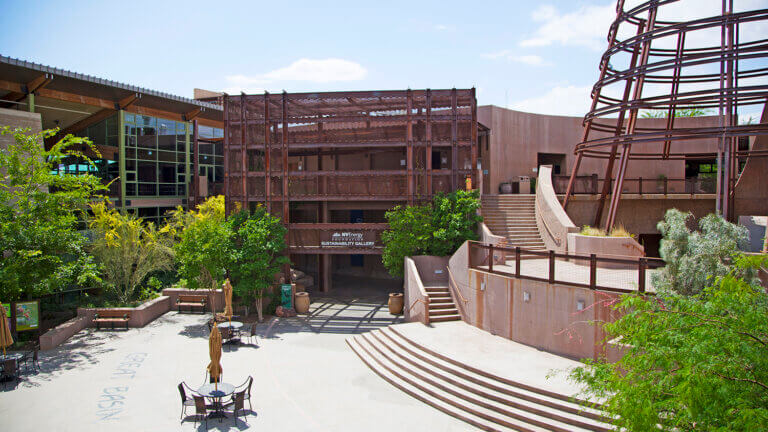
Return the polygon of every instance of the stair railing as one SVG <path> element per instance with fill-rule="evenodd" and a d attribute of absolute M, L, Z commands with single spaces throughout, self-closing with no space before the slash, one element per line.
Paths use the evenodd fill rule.
<path fill-rule="evenodd" d="M 470 300 L 468 300 L 462 295 L 460 290 L 458 289 L 459 287 L 449 267 L 446 267 L 449 277 L 449 286 L 450 288 L 452 284 L 453 285 L 458 297 L 462 302 L 466 304 Z"/>

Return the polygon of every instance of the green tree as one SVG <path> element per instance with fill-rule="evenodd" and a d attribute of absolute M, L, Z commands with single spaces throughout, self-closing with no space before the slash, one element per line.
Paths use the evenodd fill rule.
<path fill-rule="evenodd" d="M 0 298 L 6 301 L 35 297 L 74 285 L 88 285 L 99 281 L 97 267 L 84 248 L 87 238 L 77 230 L 77 224 L 87 210 L 89 203 L 99 198 L 106 188 L 94 175 L 71 175 L 57 171 L 60 165 L 73 160 L 93 166 L 93 162 L 84 154 L 74 149 L 85 146 L 98 155 L 97 151 L 89 140 L 68 135 L 46 150 L 43 144 L 44 139 L 55 135 L 58 130 L 48 130 L 31 134 L 29 130 L 1 127 L 0 135 L 13 135 L 14 140 L 0 152 L 0 246 Z"/>
<path fill-rule="evenodd" d="M 234 235 L 235 258 L 230 268 L 233 278 L 235 294 L 249 304 L 255 303 L 259 321 L 262 320 L 263 305 L 267 289 L 273 284 L 275 275 L 281 271 L 281 266 L 289 262 L 288 258 L 282 254 L 286 247 L 285 241 L 286 229 L 278 218 L 269 214 L 262 206 L 258 206 L 254 212 L 243 210 L 231 217 L 230 221 Z"/>
<path fill-rule="evenodd" d="M 209 197 L 204 203 L 197 206 L 197 210 L 176 213 L 166 229 L 179 237 L 174 246 L 179 275 L 187 280 L 190 288 L 215 290 L 224 279 L 228 268 L 235 258 L 232 227 L 224 219 L 224 196 Z"/>
<path fill-rule="evenodd" d="M 95 236 L 92 247 L 92 252 L 102 266 L 102 271 L 113 293 L 119 302 L 126 305 L 137 298 L 137 288 L 151 272 L 173 269 L 174 257 L 170 235 L 165 231 L 158 231 L 153 222 L 145 223 L 134 214 L 122 213 L 114 209 L 108 209 L 104 203 L 92 204 L 93 216 L 88 223 Z"/>
<path fill-rule="evenodd" d="M 710 281 L 709 286 L 691 297 L 664 290 L 656 299 L 636 295 L 625 295 L 615 308 L 624 315 L 615 322 L 603 325 L 610 336 L 619 338 L 628 349 L 619 362 L 612 364 L 602 359 L 595 361 L 587 360 L 587 366 L 576 368 L 571 374 L 572 379 L 586 386 L 585 394 L 606 400 L 603 408 L 614 417 L 615 424 L 625 430 L 637 431 L 666 430 L 691 431 L 751 431 L 768 430 L 768 297 L 761 286 L 749 283 L 735 274 L 766 263 L 765 257 L 736 257 L 734 271 Z"/>
<path fill-rule="evenodd" d="M 477 224 L 483 220 L 477 213 L 480 205 L 478 192 L 458 190 L 447 195 L 437 194 L 430 203 L 414 206 L 397 206 L 385 214 L 390 228 L 382 233 L 382 241 L 384 245 L 382 260 L 389 273 L 395 276 L 403 276 L 404 257 L 416 255 L 429 255 L 446 256 L 456 251 L 464 241 L 477 239 Z"/>
<path fill-rule="evenodd" d="M 674 118 L 697 117 L 711 115 L 712 111 L 708 109 L 704 109 L 693 107 L 689 108 L 676 109 L 674 112 Z M 642 112 L 641 117 L 644 118 L 666 118 L 668 114 L 668 110 L 647 110 Z"/>
<path fill-rule="evenodd" d="M 718 215 L 710 214 L 699 221 L 700 231 L 692 231 L 687 228 L 693 214 L 671 209 L 666 212 L 665 218 L 656 226 L 663 236 L 659 253 L 667 265 L 658 273 L 653 275 L 653 283 L 657 290 L 669 290 L 688 295 L 697 293 L 713 278 L 726 275 L 732 268 L 730 264 L 739 247 L 748 241 L 748 231 L 742 226 L 730 223 Z M 757 272 L 752 267 L 737 269 L 739 277 L 745 278 L 748 283 L 756 283 Z"/>

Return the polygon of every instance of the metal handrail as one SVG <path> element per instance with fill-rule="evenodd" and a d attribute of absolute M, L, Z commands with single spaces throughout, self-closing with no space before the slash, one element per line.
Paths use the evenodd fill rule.
<path fill-rule="evenodd" d="M 459 297 L 461 301 L 465 302 L 463 303 L 468 303 L 468 300 L 464 298 L 459 289 L 458 288 L 458 283 L 456 282 L 454 277 L 449 267 L 445 267 L 447 268 L 450 281 L 452 281 L 456 288 L 456 290 L 455 290 Z M 449 282 L 449 286 L 450 288 L 450 284 Z"/>
<path fill-rule="evenodd" d="M 409 314 L 410 312 L 416 304 L 417 303 L 421 302 L 422 303 L 426 306 L 428 307 L 429 303 L 430 302 L 423 300 L 425 299 L 418 299 L 414 300 L 408 310 Z"/>

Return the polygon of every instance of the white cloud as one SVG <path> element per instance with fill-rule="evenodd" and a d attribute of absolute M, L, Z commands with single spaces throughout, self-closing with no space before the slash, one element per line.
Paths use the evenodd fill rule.
<path fill-rule="evenodd" d="M 318 83 L 323 83 L 345 81 L 355 81 L 364 79 L 367 75 L 367 71 L 361 64 L 351 61 L 337 58 L 317 59 L 310 59 L 304 58 L 295 61 L 286 67 L 279 68 L 263 74 L 249 76 L 240 74 L 227 76 L 226 79 L 230 85 L 225 91 L 229 93 L 237 93 L 241 91 L 255 92 L 263 92 L 265 85 L 285 81 L 302 81 Z"/>
<path fill-rule="evenodd" d="M 442 24 L 436 24 L 438 25 L 434 25 L 433 28 L 438 31 L 449 31 L 453 30 L 453 27 L 451 26 L 446 25 Z"/>
<path fill-rule="evenodd" d="M 501 51 L 485 54 L 481 54 L 482 57 L 494 60 L 501 59 L 505 59 L 511 62 L 516 62 L 534 66 L 543 66 L 548 64 L 540 55 L 518 55 L 509 50 L 501 50 Z"/>
<path fill-rule="evenodd" d="M 591 86 L 577 86 L 570 85 L 566 86 L 557 86 L 552 88 L 546 93 L 540 96 L 513 102 L 507 108 L 521 111 L 535 113 L 553 115 L 578 116 L 584 116 L 589 109 L 591 102 L 590 94 Z"/>
<path fill-rule="evenodd" d="M 554 7 L 550 5 L 542 5 L 531 14 L 533 20 L 541 23 L 540 27 L 529 37 L 520 42 L 520 46 L 527 47 L 538 47 L 547 46 L 557 43 L 569 46 L 584 46 L 598 50 L 605 47 L 608 30 L 616 15 L 614 1 L 602 6 L 584 6 L 574 12 L 566 13 L 561 13 Z"/>

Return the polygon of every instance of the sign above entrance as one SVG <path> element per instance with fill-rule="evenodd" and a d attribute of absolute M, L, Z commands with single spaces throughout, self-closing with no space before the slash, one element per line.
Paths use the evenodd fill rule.
<path fill-rule="evenodd" d="M 330 240 L 321 240 L 321 247 L 325 248 L 340 247 L 375 248 L 375 241 L 371 238 L 366 237 L 372 237 L 372 235 L 367 235 L 363 232 L 353 232 L 345 231 L 343 232 L 334 232 L 330 233 Z"/>

